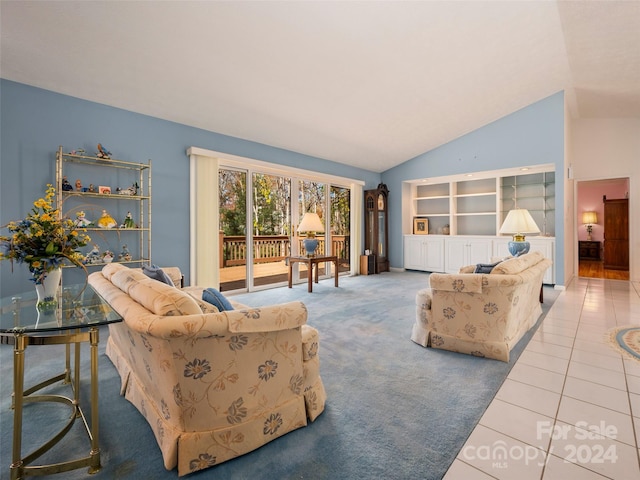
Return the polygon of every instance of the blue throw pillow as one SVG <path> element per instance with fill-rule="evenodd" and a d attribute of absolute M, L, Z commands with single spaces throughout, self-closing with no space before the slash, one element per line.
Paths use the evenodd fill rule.
<path fill-rule="evenodd" d="M 497 262 L 493 264 L 477 264 L 474 273 L 487 274 L 491 273 L 491 272 L 496 265 L 500 263 L 500 261 Z"/>
<path fill-rule="evenodd" d="M 144 274 L 151 278 L 167 284 L 173 287 L 175 287 L 174 283 L 168 275 L 159 267 L 155 265 L 147 266 L 149 265 L 143 265 L 142 270 Z"/>
<path fill-rule="evenodd" d="M 229 300 L 216 289 L 214 288 L 208 288 L 203 291 L 202 298 L 205 301 L 217 307 L 219 311 L 235 310 L 229 301 Z"/>

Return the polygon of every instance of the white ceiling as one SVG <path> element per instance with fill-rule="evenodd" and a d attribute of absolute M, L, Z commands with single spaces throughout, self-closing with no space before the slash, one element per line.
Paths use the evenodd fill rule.
<path fill-rule="evenodd" d="M 0 75 L 6 79 L 212 131 L 376 171 L 385 170 L 561 90 L 565 90 L 573 118 L 640 118 L 640 1 L 373 1 L 153 1 L 1 1 Z"/>

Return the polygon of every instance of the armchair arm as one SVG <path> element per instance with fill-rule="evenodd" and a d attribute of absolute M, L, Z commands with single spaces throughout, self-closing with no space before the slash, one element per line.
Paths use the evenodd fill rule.
<path fill-rule="evenodd" d="M 453 292 L 470 293 L 482 293 L 483 282 L 484 274 L 444 274 L 432 273 L 429 278 L 430 285 L 433 290 Z"/>

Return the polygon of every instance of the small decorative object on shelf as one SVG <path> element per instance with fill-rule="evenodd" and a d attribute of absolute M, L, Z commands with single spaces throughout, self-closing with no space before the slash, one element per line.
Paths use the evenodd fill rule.
<path fill-rule="evenodd" d="M 122 245 L 122 250 L 118 258 L 119 261 L 131 261 L 132 257 L 130 253 L 126 244 Z"/>
<path fill-rule="evenodd" d="M 80 211 L 76 213 L 76 217 L 77 217 L 74 223 L 77 227 L 81 227 L 82 228 L 91 226 L 91 221 L 87 219 L 84 211 Z"/>
<path fill-rule="evenodd" d="M 100 218 L 97 223 L 100 228 L 110 229 L 115 227 L 117 226 L 117 222 L 111 217 L 107 211 L 103 209 L 102 214 Z"/>
<path fill-rule="evenodd" d="M 103 159 L 109 159 L 112 154 L 109 150 L 100 143 L 97 144 L 98 152 L 96 152 L 96 157 Z"/>
<path fill-rule="evenodd" d="M 73 187 L 69 181 L 68 180 L 66 176 L 62 178 L 62 190 L 65 191 L 73 191 Z"/>
<path fill-rule="evenodd" d="M 139 187 L 138 183 L 134 182 L 131 187 L 129 187 L 125 189 L 123 189 L 119 187 L 116 189 L 116 192 L 121 195 L 126 195 L 133 196 L 137 195 Z"/>
<path fill-rule="evenodd" d="M 77 179 L 75 183 L 76 191 L 80 191 L 79 192 L 83 190 L 82 185 L 82 183 L 80 179 Z"/>
<path fill-rule="evenodd" d="M 121 227 L 124 228 L 136 228 L 136 224 L 133 220 L 131 212 L 128 212 L 124 221 Z"/>
<path fill-rule="evenodd" d="M 95 193 L 96 192 L 94 184 L 91 183 L 88 188 L 87 192 L 91 193 Z"/>
<path fill-rule="evenodd" d="M 100 252 L 99 246 L 96 244 L 94 244 L 92 250 L 86 256 L 84 260 L 84 264 L 89 265 L 101 263 L 102 259 L 102 256 Z"/>
<path fill-rule="evenodd" d="M 102 260 L 105 263 L 110 263 L 112 262 L 114 258 L 114 254 L 111 251 L 107 250 L 106 250 L 103 255 Z"/>
<path fill-rule="evenodd" d="M 11 236 L 0 236 L 0 260 L 8 260 L 27 264 L 33 280 L 36 286 L 43 285 L 48 276 L 53 275 L 46 284 L 53 283 L 54 293 L 60 282 L 60 277 L 55 278 L 58 271 L 66 259 L 72 264 L 82 268 L 84 256 L 78 249 L 87 245 L 91 238 L 75 225 L 73 220 L 62 217 L 59 209 L 54 208 L 53 201 L 57 189 L 48 184 L 45 197 L 34 201 L 32 210 L 25 219 L 18 221 L 12 221 L 5 227 L 11 232 Z M 56 297 L 42 288 L 38 290 L 40 302 L 50 302 Z M 41 291 L 48 298 L 40 298 Z"/>
<path fill-rule="evenodd" d="M 99 194 L 111 194 L 111 187 L 107 186 L 99 186 Z"/>

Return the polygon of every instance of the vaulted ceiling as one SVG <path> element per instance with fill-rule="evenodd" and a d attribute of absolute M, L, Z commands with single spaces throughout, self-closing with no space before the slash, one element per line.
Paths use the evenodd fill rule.
<path fill-rule="evenodd" d="M 640 118 L 640 1 L 278 1 L 159 1 L 1 1 L 0 75 L 6 79 L 212 131 L 376 171 L 385 170 L 564 89 L 573 118 Z"/>

